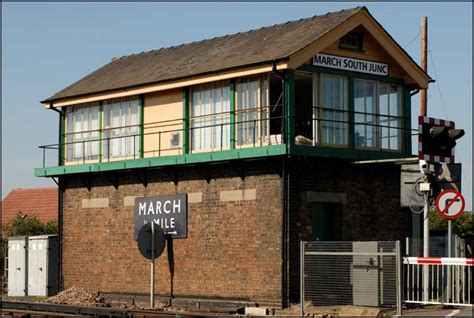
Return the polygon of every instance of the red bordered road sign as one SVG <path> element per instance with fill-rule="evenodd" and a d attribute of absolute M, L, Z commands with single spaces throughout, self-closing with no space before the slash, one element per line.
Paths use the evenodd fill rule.
<path fill-rule="evenodd" d="M 449 190 L 445 190 L 438 195 L 436 199 L 436 210 L 439 215 L 446 219 L 451 220 L 455 219 L 461 216 L 464 211 L 465 206 L 465 202 L 464 198 L 461 193 L 457 191 L 452 189 L 447 189 Z"/>

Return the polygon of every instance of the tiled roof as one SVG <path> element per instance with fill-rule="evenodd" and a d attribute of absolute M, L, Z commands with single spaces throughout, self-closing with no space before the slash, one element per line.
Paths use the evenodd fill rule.
<path fill-rule="evenodd" d="M 24 189 L 20 188 L 12 190 L 5 198 L 2 202 L 1 210 L 2 218 L 2 226 L 5 226 L 20 213 L 28 215 L 35 215 L 40 220 L 45 222 L 57 219 L 58 213 L 58 190 L 54 187 L 49 188 L 32 188 Z"/>
<path fill-rule="evenodd" d="M 364 6 L 325 14 L 249 31 L 161 49 L 149 51 L 113 59 L 107 64 L 57 93 L 43 102 L 48 102 L 60 99 L 75 97 L 156 83 L 246 66 L 256 65 L 276 61 L 284 60 L 293 54 L 303 49 L 328 32 L 342 23 L 361 10 L 367 10 Z"/>

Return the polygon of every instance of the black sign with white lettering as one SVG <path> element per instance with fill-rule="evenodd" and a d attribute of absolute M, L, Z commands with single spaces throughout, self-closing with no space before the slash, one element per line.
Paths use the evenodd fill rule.
<path fill-rule="evenodd" d="M 148 197 L 140 197 L 135 199 L 135 213 L 134 234 L 135 240 L 137 240 L 139 231 L 144 224 L 153 221 L 162 228 L 165 234 L 171 234 L 173 238 L 187 238 L 187 194 L 177 194 L 175 195 L 168 195 Z"/>

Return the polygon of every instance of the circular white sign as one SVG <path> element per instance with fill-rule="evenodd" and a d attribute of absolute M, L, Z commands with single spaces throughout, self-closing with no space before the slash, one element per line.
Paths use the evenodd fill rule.
<path fill-rule="evenodd" d="M 450 189 L 444 191 L 440 193 L 436 199 L 436 209 L 438 213 L 443 217 L 447 219 L 455 219 L 461 216 L 464 211 L 465 201 L 461 193 L 455 190 Z"/>

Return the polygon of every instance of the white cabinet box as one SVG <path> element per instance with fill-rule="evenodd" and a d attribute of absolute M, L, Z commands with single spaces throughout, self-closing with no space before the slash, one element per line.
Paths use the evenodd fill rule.
<path fill-rule="evenodd" d="M 27 296 L 27 266 L 28 238 L 25 236 L 18 236 L 16 237 L 9 237 L 8 240 L 8 296 Z"/>
<path fill-rule="evenodd" d="M 28 296 L 48 296 L 56 294 L 58 290 L 58 262 L 57 235 L 42 235 L 40 236 L 33 236 L 28 238 L 28 275 L 27 284 Z"/>

